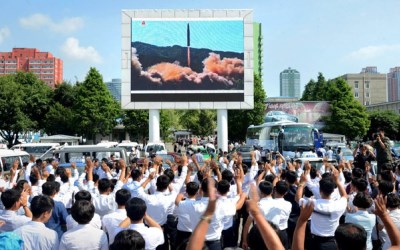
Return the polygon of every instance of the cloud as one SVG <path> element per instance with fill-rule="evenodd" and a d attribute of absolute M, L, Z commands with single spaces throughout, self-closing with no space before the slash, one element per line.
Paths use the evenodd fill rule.
<path fill-rule="evenodd" d="M 8 27 L 2 27 L 4 28 L 0 28 L 0 44 L 2 44 L 5 40 L 6 38 L 10 36 L 10 31 Z"/>
<path fill-rule="evenodd" d="M 71 59 L 78 60 L 82 60 L 97 64 L 102 63 L 103 59 L 102 58 L 95 48 L 91 46 L 86 47 L 80 46 L 79 41 L 79 40 L 73 37 L 69 37 L 64 43 L 61 47 L 62 52 L 69 58 Z"/>
<path fill-rule="evenodd" d="M 41 29 L 46 30 L 48 29 L 54 32 L 61 33 L 72 33 L 80 29 L 84 26 L 84 22 L 82 18 L 78 17 L 66 18 L 58 22 L 53 20 L 48 16 L 40 13 L 36 13 L 28 17 L 22 18 L 19 21 L 20 25 L 25 28 L 35 30 L 39 30 Z"/>
<path fill-rule="evenodd" d="M 360 60 L 373 59 L 388 55 L 388 54 L 399 53 L 400 51 L 400 44 L 395 44 L 391 45 L 386 45 L 368 46 L 364 47 L 352 52 L 347 56 L 349 57 L 347 58 Z"/>

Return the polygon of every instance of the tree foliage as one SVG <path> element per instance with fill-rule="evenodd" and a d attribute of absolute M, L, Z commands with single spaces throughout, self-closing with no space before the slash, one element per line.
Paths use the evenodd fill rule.
<path fill-rule="evenodd" d="M 317 82 L 311 80 L 306 86 L 301 99 L 303 101 L 330 101 L 330 109 L 331 115 L 323 118 L 326 125 L 323 131 L 326 132 L 342 134 L 350 139 L 354 139 L 358 137 L 362 137 L 366 134 L 370 124 L 366 110 L 358 101 L 354 99 L 351 88 L 345 80 L 341 78 L 334 79 L 326 81 L 322 74 L 319 73 Z"/>
<path fill-rule="evenodd" d="M 50 105 L 51 88 L 37 78 L 34 74 L 30 73 L 19 72 L 12 75 L 8 75 L 0 77 L 0 135 L 7 140 L 10 146 L 16 144 L 20 134 L 30 131 L 36 131 L 42 128 L 45 116 L 49 109 Z"/>
<path fill-rule="evenodd" d="M 94 135 L 99 134 L 105 135 L 110 133 L 117 123 L 116 120 L 121 114 L 121 110 L 119 105 L 113 98 L 103 81 L 101 74 L 95 68 L 91 68 L 82 84 L 77 85 L 77 90 L 76 101 L 74 105 L 74 109 L 76 114 L 76 126 L 80 134 L 84 135 L 88 138 L 94 138 Z"/>
<path fill-rule="evenodd" d="M 391 139 L 400 139 L 400 134 L 399 136 L 400 128 L 400 116 L 395 113 L 392 111 L 374 111 L 367 114 L 369 114 L 370 126 L 367 134 L 370 139 L 372 135 L 372 134 L 377 132 L 378 127 L 379 128 L 383 128 L 385 132 L 385 135 L 389 137 Z"/>
<path fill-rule="evenodd" d="M 264 119 L 265 111 L 265 104 L 266 94 L 263 88 L 261 79 L 256 75 L 254 75 L 254 108 L 251 110 L 228 110 L 228 136 L 230 140 L 234 141 L 238 141 L 245 140 L 246 133 L 247 129 L 250 125 L 257 125 L 263 123 Z"/>
<path fill-rule="evenodd" d="M 214 134 L 214 131 L 216 127 L 216 112 L 212 110 L 188 110 L 183 112 L 180 118 L 180 121 L 183 127 L 190 130 L 194 135 L 203 136 L 201 137 L 206 136 Z"/>

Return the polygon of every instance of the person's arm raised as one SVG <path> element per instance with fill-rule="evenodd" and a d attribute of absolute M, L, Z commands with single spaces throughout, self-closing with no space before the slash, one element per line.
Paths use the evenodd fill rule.
<path fill-rule="evenodd" d="M 392 246 L 390 249 L 399 249 L 400 247 L 400 234 L 399 230 L 396 226 L 393 221 L 390 217 L 388 212 L 386 208 L 387 198 L 388 197 L 383 197 L 382 195 L 378 195 L 376 199 L 375 200 L 375 214 L 381 219 L 383 223 L 387 233 L 390 239 Z"/>

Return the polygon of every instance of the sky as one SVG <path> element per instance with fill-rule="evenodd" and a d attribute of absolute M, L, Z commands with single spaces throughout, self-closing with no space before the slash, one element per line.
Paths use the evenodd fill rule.
<path fill-rule="evenodd" d="M 359 73 L 364 66 L 377 66 L 380 73 L 388 73 L 391 67 L 400 66 L 400 17 L 399 13 L 400 1 L 396 0 L 342 0 L 326 1 L 304 0 L 173 0 L 162 0 L 70 0 L 66 1 L 46 0 L 15 0 L 13 1 L 0 1 L 0 51 L 10 51 L 15 47 L 30 47 L 49 52 L 64 60 L 64 80 L 72 82 L 83 81 L 90 67 L 97 67 L 106 82 L 114 78 L 121 78 L 120 68 L 121 62 L 121 9 L 254 9 L 253 20 L 262 23 L 263 43 L 264 47 L 263 84 L 268 97 L 279 97 L 279 73 L 289 67 L 296 69 L 300 72 L 302 89 L 310 79 L 316 79 L 319 71 L 328 79 L 348 73 Z"/>
<path fill-rule="evenodd" d="M 244 49 L 243 26 L 243 21 L 239 20 L 223 21 L 175 21 L 152 21 L 134 20 L 132 23 L 132 41 L 136 41 L 143 42 L 158 46 L 169 46 L 178 45 L 183 47 L 187 47 L 187 26 L 189 23 L 190 29 L 190 46 L 193 48 L 205 48 L 213 50 L 237 52 L 242 53 Z"/>

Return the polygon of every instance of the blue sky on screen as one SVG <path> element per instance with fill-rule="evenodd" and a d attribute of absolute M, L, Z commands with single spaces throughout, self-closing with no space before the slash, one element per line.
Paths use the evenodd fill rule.
<path fill-rule="evenodd" d="M 243 21 L 232 20 L 226 21 L 159 21 L 147 20 L 132 20 L 132 41 L 136 41 L 164 47 L 169 46 L 178 45 L 183 47 L 187 47 L 187 25 L 189 22 L 190 28 L 191 48 L 205 48 L 213 50 L 237 52 L 242 53 L 243 51 Z"/>
<path fill-rule="evenodd" d="M 21 0 L 7 1 L 0 1 L 1 16 L 0 21 L 0 51 L 11 51 L 13 47 L 35 47 L 42 51 L 49 51 L 64 60 L 64 80 L 74 82 L 83 80 L 90 67 L 96 67 L 103 75 L 104 81 L 109 81 L 113 78 L 121 78 L 121 10 L 126 9 L 253 9 L 253 21 L 262 23 L 264 57 L 263 58 L 263 84 L 268 96 L 279 96 L 279 73 L 289 67 L 297 69 L 301 74 L 301 82 L 302 88 L 311 78 L 316 79 L 318 72 L 322 72 L 326 78 L 334 78 L 347 73 L 359 73 L 364 66 L 377 66 L 380 73 L 387 73 L 391 67 L 400 66 L 400 29 L 399 0 L 372 1 L 360 0 L 342 0 L 326 1 L 304 0 L 171 0 L 84 0 L 55 1 L 51 0 Z"/>

